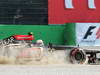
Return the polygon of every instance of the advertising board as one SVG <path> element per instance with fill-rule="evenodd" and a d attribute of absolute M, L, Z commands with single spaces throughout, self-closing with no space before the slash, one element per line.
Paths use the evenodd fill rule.
<path fill-rule="evenodd" d="M 100 23 L 76 23 L 76 40 L 77 44 L 82 45 L 95 46 L 96 46 L 100 45 Z"/>

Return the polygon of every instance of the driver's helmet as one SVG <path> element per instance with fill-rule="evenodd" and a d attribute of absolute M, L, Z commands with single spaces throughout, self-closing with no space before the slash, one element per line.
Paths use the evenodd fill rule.
<path fill-rule="evenodd" d="M 29 32 L 28 35 L 33 35 L 33 32 Z"/>

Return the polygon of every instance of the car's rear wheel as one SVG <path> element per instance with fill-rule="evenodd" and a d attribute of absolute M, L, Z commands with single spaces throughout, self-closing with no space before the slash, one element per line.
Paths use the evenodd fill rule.
<path fill-rule="evenodd" d="M 79 64 L 83 64 L 86 60 L 86 55 L 84 51 L 77 49 L 79 48 L 73 48 L 75 49 L 71 50 L 69 57 L 70 55 L 70 59 L 71 63 L 75 64 L 75 63 Z"/>

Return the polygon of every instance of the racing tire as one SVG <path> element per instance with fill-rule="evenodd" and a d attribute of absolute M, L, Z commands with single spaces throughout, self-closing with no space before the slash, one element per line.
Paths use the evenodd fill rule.
<path fill-rule="evenodd" d="M 86 60 L 86 55 L 84 51 L 85 50 L 80 50 L 77 48 L 73 48 L 75 49 L 72 49 L 69 55 L 70 59 L 70 62 L 73 64 L 84 64 Z"/>

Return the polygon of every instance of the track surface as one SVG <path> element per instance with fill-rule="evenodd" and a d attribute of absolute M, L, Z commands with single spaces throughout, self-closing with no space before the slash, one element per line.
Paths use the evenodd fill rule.
<path fill-rule="evenodd" d="M 98 65 L 70 65 L 72 64 L 68 65 L 69 64 L 65 65 L 46 65 L 38 66 L 26 65 L 28 66 L 24 65 L 15 65 L 17 66 L 13 65 L 8 65 L 10 66 L 7 65 L 3 66 L 5 65 L 2 66 L 1 64 L 0 69 L 0 75 L 100 75 L 100 66 Z"/>

